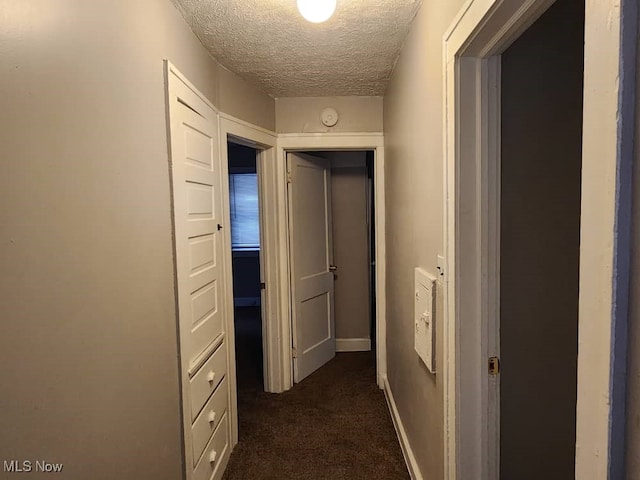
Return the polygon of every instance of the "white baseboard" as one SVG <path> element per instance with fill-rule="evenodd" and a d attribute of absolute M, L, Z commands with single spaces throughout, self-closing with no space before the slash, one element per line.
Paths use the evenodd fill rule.
<path fill-rule="evenodd" d="M 401 419 L 400 418 L 394 398 L 386 374 L 383 377 L 384 390 L 396 433 L 398 437 L 404 458 L 412 480 L 424 480 L 416 461 L 415 456 L 409 442 Z"/>
<path fill-rule="evenodd" d="M 371 340 L 367 338 L 350 338 L 346 339 L 336 339 L 336 352 L 348 352 L 367 351 L 371 351 Z"/>

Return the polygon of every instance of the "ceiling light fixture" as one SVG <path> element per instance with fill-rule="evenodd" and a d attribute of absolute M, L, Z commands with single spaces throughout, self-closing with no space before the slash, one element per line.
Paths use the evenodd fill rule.
<path fill-rule="evenodd" d="M 336 8 L 336 0 L 297 0 L 297 5 L 300 12 L 303 17 L 310 22 L 315 23 L 321 23 L 326 21 L 332 16 Z"/>

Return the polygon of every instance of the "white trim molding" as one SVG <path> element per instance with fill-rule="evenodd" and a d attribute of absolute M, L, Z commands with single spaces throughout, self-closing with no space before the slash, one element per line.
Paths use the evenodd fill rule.
<path fill-rule="evenodd" d="M 625 444 L 626 334 L 628 304 L 631 210 L 631 167 L 633 160 L 634 101 L 637 36 L 637 0 L 591 0 L 586 2 L 585 23 L 584 96 L 580 268 L 576 464 L 576 479 L 617 479 L 623 477 Z"/>
<path fill-rule="evenodd" d="M 281 240 L 278 236 L 279 219 L 276 214 L 275 176 L 276 163 L 275 158 L 276 134 L 259 127 L 256 127 L 226 114 L 220 114 L 220 148 L 222 160 L 222 175 L 228 178 L 228 140 L 258 149 L 257 165 L 259 182 L 261 238 L 260 275 L 267 288 L 262 291 L 260 301 L 262 313 L 264 365 L 264 383 L 266 391 L 275 393 L 284 391 L 280 366 L 281 362 L 279 343 L 280 333 L 278 320 L 287 307 L 282 305 L 280 291 L 283 287 L 277 266 L 279 262 L 279 250 L 277 246 Z M 233 298 L 232 283 L 226 286 L 227 306 L 225 331 L 227 332 L 229 389 L 231 400 L 230 418 L 232 447 L 238 443 L 238 421 Z M 223 182 L 223 216 L 226 225 L 230 225 L 229 182 Z M 225 264 L 227 278 L 232 279 L 232 253 L 230 248 L 225 251 Z M 231 246 L 230 227 L 225 232 L 226 244 Z"/>
<path fill-rule="evenodd" d="M 283 279 L 289 279 L 289 248 L 286 221 L 288 217 L 287 204 L 287 188 L 286 155 L 287 151 L 353 150 L 374 150 L 375 225 L 376 249 L 375 253 L 376 271 L 376 352 L 377 382 L 379 387 L 383 389 L 383 378 L 387 370 L 386 343 L 386 264 L 384 147 L 383 133 L 303 133 L 301 134 L 278 134 L 277 159 L 277 173 L 278 217 L 286 220 L 278 227 L 283 230 L 278 233 L 283 240 L 280 244 L 280 274 Z M 281 344 L 283 372 L 289 372 L 284 377 L 284 390 L 293 387 L 291 309 L 289 308 L 281 317 Z M 281 304 L 290 306 L 290 292 L 288 287 L 282 290 Z"/>
<path fill-rule="evenodd" d="M 445 163 L 444 189 L 446 193 L 444 234 L 446 269 L 444 345 L 445 355 L 443 369 L 445 417 L 444 422 L 445 441 L 444 450 L 445 479 L 498 480 L 499 473 L 499 379 L 489 377 L 484 367 L 489 356 L 499 355 L 498 307 L 499 303 L 499 263 L 500 109 L 500 54 L 552 4 L 552 0 L 470 0 L 464 6 L 443 38 Z"/>
<path fill-rule="evenodd" d="M 371 340 L 368 338 L 336 338 L 336 352 L 354 352 L 371 351 Z"/>
<path fill-rule="evenodd" d="M 220 118 L 231 122 L 236 125 L 240 128 L 245 127 L 252 132 L 252 136 L 258 136 L 261 134 L 265 135 L 261 138 L 264 140 L 268 140 L 271 138 L 276 137 L 276 133 L 272 131 L 262 127 L 255 125 L 226 113 L 224 112 L 219 112 Z M 266 143 L 261 143 L 264 145 L 271 145 Z"/>
<path fill-rule="evenodd" d="M 405 429 L 398 411 L 396 403 L 386 374 L 383 377 L 383 388 L 393 423 L 410 476 L 412 480 L 424 480 L 417 463 L 416 458 L 407 436 Z"/>

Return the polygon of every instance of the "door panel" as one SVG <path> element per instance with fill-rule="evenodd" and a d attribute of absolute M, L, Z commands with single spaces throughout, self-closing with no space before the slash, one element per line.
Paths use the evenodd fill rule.
<path fill-rule="evenodd" d="M 327 255 L 328 247 L 327 226 L 322 215 L 326 208 L 323 204 L 326 197 L 326 180 L 327 173 L 324 168 L 313 165 L 303 165 L 298 163 L 295 168 L 296 184 L 294 188 L 301 194 L 294 198 L 299 214 L 296 218 L 300 233 L 304 235 L 305 246 L 300 250 L 298 260 L 299 274 L 303 277 L 309 277 L 326 271 L 327 265 Z"/>
<path fill-rule="evenodd" d="M 179 327 L 183 440 L 184 462 L 187 480 L 203 479 L 220 480 L 230 454 L 229 425 L 222 411 L 230 412 L 229 389 L 216 389 L 227 373 L 227 346 L 223 333 L 225 328 L 224 315 L 229 280 L 224 271 L 225 243 L 221 234 L 222 216 L 222 182 L 218 138 L 218 115 L 209 103 L 170 66 L 168 66 L 167 91 L 170 127 L 171 190 L 176 281 Z M 197 419 L 202 407 L 216 403 L 216 426 L 207 420 L 203 428 L 198 427 Z"/>
<path fill-rule="evenodd" d="M 186 349 L 182 354 L 186 356 L 191 369 L 202 356 L 209 353 L 208 348 L 223 330 L 222 311 L 219 305 L 222 269 L 218 261 L 222 241 L 217 227 L 221 220 L 220 178 L 216 128 L 217 118 L 213 115 L 209 120 L 179 103 L 176 110 L 180 134 L 176 136 L 177 143 L 173 157 L 174 211 L 176 226 L 176 234 L 182 236 L 175 241 L 187 245 L 184 249 L 178 248 L 178 257 L 188 252 L 187 258 L 179 258 L 178 275 L 184 281 L 179 283 L 179 301 L 183 340 L 183 344 Z"/>
<path fill-rule="evenodd" d="M 301 303 L 301 314 L 299 320 L 302 324 L 302 331 L 306 331 L 302 339 L 302 353 L 304 354 L 311 351 L 314 347 L 331 338 L 331 327 L 329 321 L 316 321 L 316 319 L 323 319 L 328 320 L 330 317 L 330 301 L 329 296 L 325 291 L 322 294 L 308 299 Z"/>
<path fill-rule="evenodd" d="M 288 153 L 288 167 L 291 180 L 289 192 L 289 204 L 290 220 L 294 342 L 297 353 L 294 363 L 294 379 L 297 383 L 319 368 L 335 356 L 334 295 L 334 276 L 329 268 L 333 260 L 331 229 L 331 215 L 330 166 L 328 160 L 298 153 Z"/>

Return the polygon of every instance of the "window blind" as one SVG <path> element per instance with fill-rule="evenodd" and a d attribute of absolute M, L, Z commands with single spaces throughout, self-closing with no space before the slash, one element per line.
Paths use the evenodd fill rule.
<path fill-rule="evenodd" d="M 259 222 L 258 187 L 257 174 L 253 173 L 243 173 L 241 174 L 230 174 L 230 194 L 231 226 L 232 248 L 236 250 L 245 249 L 257 249 L 260 245 Z"/>

